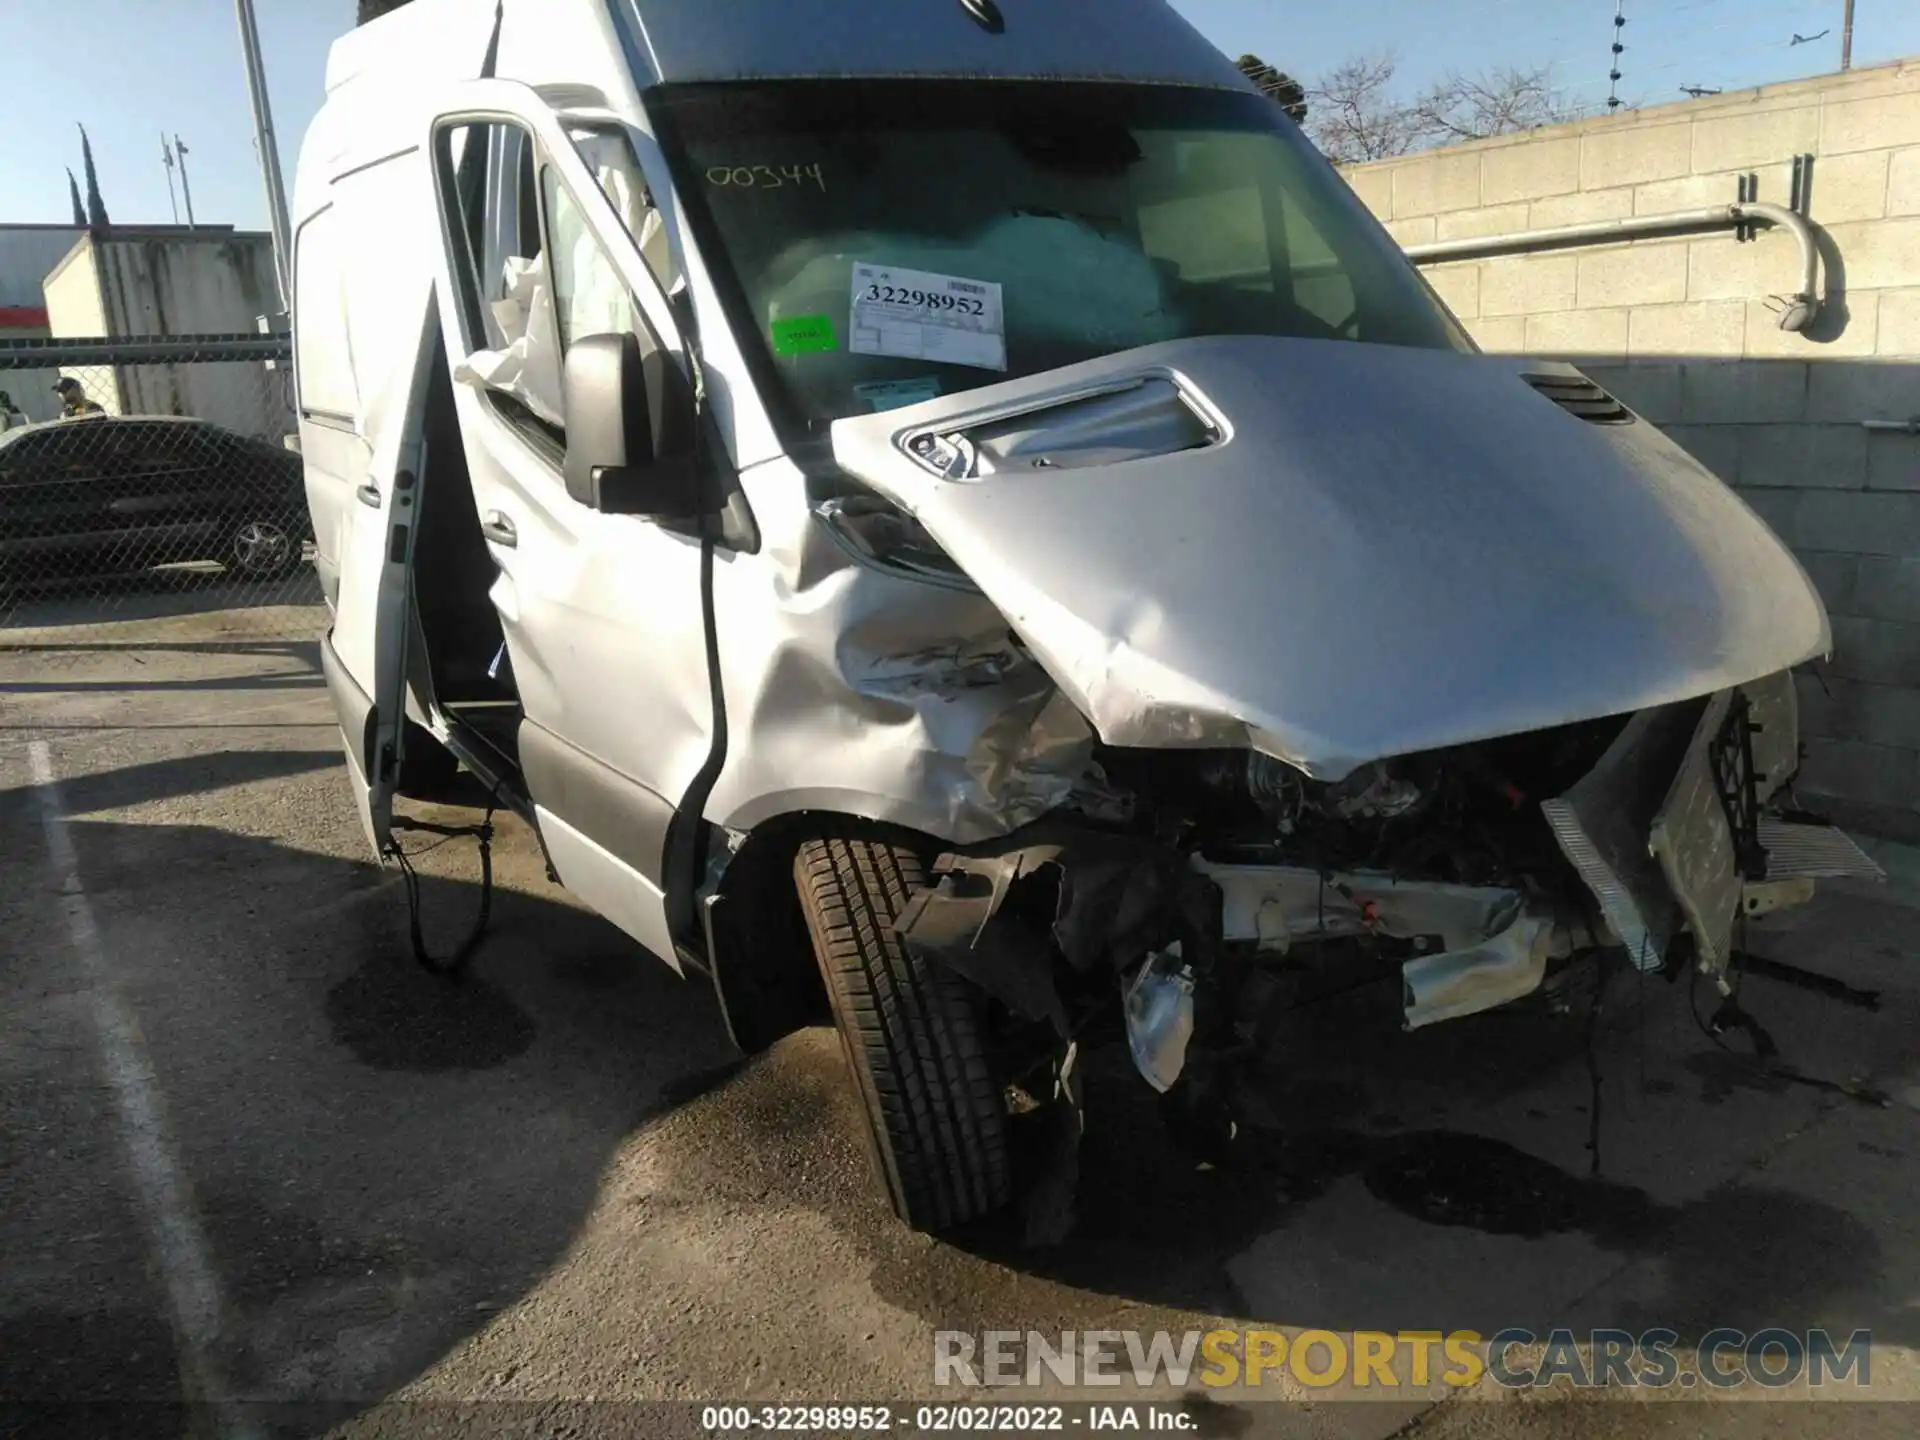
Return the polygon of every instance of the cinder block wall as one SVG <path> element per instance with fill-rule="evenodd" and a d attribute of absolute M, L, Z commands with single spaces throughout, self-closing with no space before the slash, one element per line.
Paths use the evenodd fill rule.
<path fill-rule="evenodd" d="M 1803 334 L 1780 331 L 1775 297 L 1799 288 L 1797 243 L 1781 230 L 1741 244 L 1729 232 L 1429 266 L 1427 276 L 1486 349 L 1573 360 L 1730 481 L 1797 551 L 1825 596 L 1835 627 L 1835 657 L 1803 676 L 1804 796 L 1852 826 L 1920 842 L 1920 436 L 1868 432 L 1860 422 L 1920 417 L 1920 59 L 1460 146 L 1348 170 L 1348 182 L 1404 245 L 1732 203 L 1742 173 L 1758 176 L 1758 199 L 1786 205 L 1794 155 L 1813 154 L 1810 212 L 1821 240 L 1826 310 Z"/>

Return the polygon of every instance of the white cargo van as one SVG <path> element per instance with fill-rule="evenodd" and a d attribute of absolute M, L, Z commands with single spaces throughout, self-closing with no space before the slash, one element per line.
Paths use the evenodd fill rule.
<path fill-rule="evenodd" d="M 1244 1011 L 1268 972 L 1301 964 L 1398 967 L 1406 1024 L 1418 1027 L 1519 1000 L 1587 966 L 1690 967 L 1725 989 L 1746 914 L 1807 897 L 1813 875 L 1872 868 L 1845 837 L 1783 807 L 1799 754 L 1791 668 L 1829 649 L 1826 614 L 1794 557 L 1731 492 L 1627 407 L 1568 366 L 1484 356 L 1292 122 L 1159 0 L 418 0 L 339 41 L 297 175 L 295 321 L 302 455 L 332 627 L 323 653 L 363 819 L 377 853 L 393 853 L 394 802 L 458 764 L 537 829 L 556 879 L 669 965 L 711 976 L 735 1038 L 751 1051 L 832 1008 L 895 1209 L 915 1226 L 951 1227 L 1010 1199 L 1009 1105 L 1072 1103 L 1071 1045 L 1091 1027 L 1123 1028 L 1143 1079 L 1195 1114 L 1229 1114 Z"/>

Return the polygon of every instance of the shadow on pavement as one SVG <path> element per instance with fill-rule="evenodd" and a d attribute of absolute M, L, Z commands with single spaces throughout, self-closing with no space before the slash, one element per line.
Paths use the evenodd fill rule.
<path fill-rule="evenodd" d="M 166 638 L 74 641 L 13 641 L 0 631 L 0 662 L 14 662 L 0 670 L 0 694 L 37 694 L 83 696 L 105 692 L 243 692 L 271 689 L 319 688 L 323 683 L 318 640 L 265 638 L 186 642 Z M 295 668 L 270 669 L 258 673 L 192 674 L 193 661 L 220 659 L 236 662 L 291 662 Z M 73 670 L 90 662 L 114 670 L 107 678 L 74 675 Z M 21 679 L 18 674 L 44 674 L 46 678 Z"/>
<path fill-rule="evenodd" d="M 232 749 L 177 756 L 93 774 L 81 774 L 62 779 L 60 787 L 64 808 L 72 816 L 139 805 L 146 802 L 199 794 L 257 781 L 288 777 L 338 767 L 341 762 L 339 749 L 305 750 Z M 27 786 L 11 791 L 0 788 L 0 796 L 27 794 Z"/>
<path fill-rule="evenodd" d="M 1526 1294 L 1555 1286 L 1490 1283 L 1449 1263 L 1422 1273 L 1423 1251 L 1410 1245 L 1399 1263 L 1381 1247 L 1406 1244 L 1409 1232 L 1383 1212 L 1465 1237 L 1435 1237 L 1432 1254 L 1462 1259 L 1489 1254 L 1488 1236 L 1516 1275 L 1557 1262 L 1534 1242 L 1576 1236 L 1606 1276 L 1635 1261 L 1654 1261 L 1653 1293 L 1630 1295 L 1589 1323 L 1675 1327 L 1686 1345 L 1713 1327 L 1871 1327 L 1879 1343 L 1914 1344 L 1920 1333 L 1900 1267 L 1888 1267 L 1873 1227 L 1829 1200 L 1768 1182 L 1761 1136 L 1777 1144 L 1797 1122 L 1765 1114 L 1791 1091 L 1733 1043 L 1724 1051 L 1691 1028 L 1684 986 L 1622 974 L 1611 984 L 1589 1076 L 1585 1006 L 1558 1017 L 1525 1006 L 1403 1035 L 1392 985 L 1296 1014 L 1259 1082 L 1253 1122 L 1221 1169 L 1202 1169 L 1170 1141 L 1119 1050 L 1093 1071 L 1081 1196 L 1125 1196 L 1124 1204 L 1081 1205 L 1081 1223 L 1065 1246 L 1030 1263 L 1054 1277 L 1163 1303 L 1336 1330 L 1408 1328 L 1410 1316 L 1490 1334 L 1506 1326 L 1568 1322 L 1564 1314 L 1530 1314 Z M 1246 1293 L 1229 1263 L 1269 1231 L 1272 1248 L 1358 1240 L 1364 1266 L 1310 1265 L 1311 1294 Z M 1740 1079 L 1760 1160 L 1713 1135 L 1720 1118 L 1668 1075 L 1691 1073 L 1703 1062 Z M 1912 1059 L 1912 996 L 1886 1015 L 1826 1011 L 1818 1023 L 1862 1031 L 1862 1049 Z M 1756 987 L 1754 997 L 1791 1055 L 1804 1043 L 1824 1052 L 1829 1037 L 1809 1037 L 1802 998 Z M 1692 1199 L 1678 1199 L 1667 1170 L 1732 1175 Z M 1365 1206 L 1377 1243 L 1325 1217 L 1328 1205 Z M 1676 1133 L 1700 1133 L 1697 1152 L 1668 1167 L 1661 1155 Z M 1599 1156 L 1587 1151 L 1591 1105 L 1601 1104 Z"/>
<path fill-rule="evenodd" d="M 142 1032 L 170 1133 L 227 1304 L 219 1361 L 238 1394 L 303 1401 L 287 1424 L 317 1432 L 412 1379 L 546 1276 L 579 1233 L 612 1153 L 687 1083 L 725 1061 L 729 1048 L 704 983 L 681 981 L 600 920 L 568 904 L 510 889 L 496 890 L 490 937 L 464 978 L 430 977 L 411 958 L 400 894 L 368 866 L 203 827 L 79 822 L 70 827 L 106 954 Z M 65 1160 L 73 1145 L 118 1157 L 111 1096 L 100 1087 L 87 1030 L 16 1037 L 13 1097 L 0 1103 L 0 1252 L 40 1260 L 0 1275 L 0 1405 L 11 1433 L 160 1433 L 206 1420 L 160 1404 L 179 1400 L 180 1371 L 159 1290 L 138 1263 L 104 1277 L 84 1269 L 84 1254 L 111 1233 L 139 1253 L 138 1192 L 88 1184 Z M 338 764 L 332 752 L 200 756 L 62 782 L 69 813 Z M 422 912 L 432 940 L 464 928 L 479 892 L 450 850 L 423 860 Z M 33 964 L 0 972 L 0 1005 L 21 1024 L 40 1014 L 27 1006 L 78 984 L 61 944 L 36 944 Z M 129 872 L 186 858 L 159 895 Z M 117 1414 L 46 1408 L 85 1400 L 130 1405 Z M 79 1085 L 89 1104 L 56 1112 L 53 1097 Z M 0 808 L 0 828 L 20 829 L 31 807 Z M 226 900 L 234 883 L 247 886 L 245 908 Z M 48 1148 L 47 1134 L 84 1130 Z"/>
<path fill-rule="evenodd" d="M 794 1036 L 657 1129 L 650 1150 L 678 1190 L 703 1190 L 745 1211 L 774 1198 L 818 1211 L 866 1255 L 878 1297 L 941 1329 L 1072 1328 L 1082 1293 L 1207 1316 L 1327 1329 L 1478 1329 L 1569 1324 L 1673 1327 L 1686 1346 L 1714 1327 L 1872 1329 L 1877 1344 L 1920 1342 L 1920 1322 L 1909 1305 L 1912 1254 L 1887 1252 L 1882 1237 L 1905 1232 L 1903 1216 L 1855 1199 L 1845 1178 L 1771 1175 L 1772 1154 L 1820 1107 L 1853 1104 L 1804 1091 L 1782 1096 L 1745 1058 L 1718 1050 L 1684 1018 L 1685 987 L 1638 988 L 1631 976 L 1595 1046 L 1606 1110 L 1598 1175 L 1586 1161 L 1589 1108 L 1585 1017 L 1498 1013 L 1409 1035 L 1399 1032 L 1391 985 L 1304 1012 L 1259 1080 L 1259 1115 L 1220 1166 L 1204 1166 L 1174 1141 L 1121 1043 L 1090 1052 L 1075 1229 L 1055 1248 L 1028 1247 L 1015 1221 L 987 1226 L 951 1245 L 930 1246 L 895 1223 L 869 1187 L 800 1189 L 790 1178 L 828 1135 L 856 1149 L 858 1119 L 830 1037 Z M 1911 1064 L 1916 997 L 1900 994 L 1884 1014 L 1807 1017 L 1801 997 L 1757 988 L 1752 998 L 1790 1055 L 1821 1066 Z M 1717 1107 L 1682 1082 L 1703 1055 L 1743 1077 L 1737 1104 Z M 1891 1149 L 1848 1168 L 1911 1164 Z M 1590 1305 L 1584 1296 L 1604 1281 L 1624 1288 Z M 1257 1274 L 1278 1253 L 1277 1274 Z"/>
<path fill-rule="evenodd" d="M 369 866 L 199 826 L 72 826 L 83 876 L 123 876 L 136 856 L 193 856 L 171 896 L 123 907 L 109 886 L 93 896 L 107 953 L 142 957 L 121 980 L 137 1013 L 228 1306 L 222 1362 L 241 1393 L 272 1399 L 350 1398 L 303 1408 L 293 1430 L 325 1428 L 409 1383 L 549 1278 L 588 1225 L 615 1155 L 640 1135 L 660 1217 L 696 1207 L 709 1230 L 741 1212 L 814 1211 L 864 1255 L 876 1296 L 941 1328 L 1074 1325 L 1076 1292 L 1282 1324 L 1393 1328 L 1426 1311 L 1490 1332 L 1526 1318 L 1458 1311 L 1461 1277 L 1441 1267 L 1403 1280 L 1395 1321 L 1364 1274 L 1323 1271 L 1318 1289 L 1277 1301 L 1245 1291 L 1233 1264 L 1256 1241 L 1311 1246 L 1329 1206 L 1352 1194 L 1419 1228 L 1497 1236 L 1513 1269 L 1552 1263 L 1535 1245 L 1575 1235 L 1618 1263 L 1660 1261 L 1657 1292 L 1622 1302 L 1614 1322 L 1674 1325 L 1687 1343 L 1711 1325 L 1872 1327 L 1880 1343 L 1920 1342 L 1908 1282 L 1857 1215 L 1747 1170 L 1691 1199 L 1666 1200 L 1604 1168 L 1588 1176 L 1566 1132 L 1534 1146 L 1506 1138 L 1534 1096 L 1585 1072 L 1583 1018 L 1497 1015 L 1405 1036 L 1395 1028 L 1390 994 L 1359 990 L 1296 1015 L 1261 1083 L 1264 1114 L 1225 1166 L 1203 1170 L 1175 1144 L 1120 1046 L 1090 1055 L 1078 1226 L 1063 1246 L 1031 1250 L 997 1226 L 954 1245 L 932 1244 L 895 1224 L 856 1161 L 859 1119 L 830 1033 L 805 1031 L 743 1066 L 733 1061 L 705 985 L 680 981 L 601 921 L 568 904 L 510 887 L 497 892 L 491 936 L 464 980 L 438 981 L 413 966 L 397 894 Z M 0 1400 L 170 1399 L 177 1381 L 167 1365 L 119 1367 L 112 1382 L 72 1360 L 155 1335 L 150 1288 L 76 1290 L 45 1268 L 0 1283 Z M 73 811 L 207 784 L 191 764 L 318 767 L 331 753 L 176 761 L 65 785 Z M 1685 1000 L 1662 989 L 1620 1008 L 1600 1041 L 1610 1085 L 1637 1084 L 1653 1105 L 1698 1106 L 1700 1098 L 1634 1064 L 1653 1007 Z M 429 938 L 458 934 L 479 899 L 462 855 L 438 852 L 422 882 Z M 7 1246 L 84 1247 L 127 1200 L 69 1189 L 56 1234 L 4 1235 Z M 62 1187 L 59 1154 L 8 1139 L 0 1168 L 27 1188 Z M 252 900 L 241 912 L 195 876 L 246 876 Z M 1606 1132 L 1609 1153 L 1627 1158 L 1649 1133 L 1617 1124 Z M 49 1084 L 75 1057 L 50 1046 L 29 1059 Z M 1910 995 L 1867 1023 L 1913 1032 Z M 29 1083 L 7 1104 L 31 1122 L 38 1092 Z"/>
<path fill-rule="evenodd" d="M 131 678 L 109 681 L 66 678 L 55 681 L 0 681 L 0 695 L 39 693 L 76 698 L 110 692 L 131 692 L 142 694 L 169 692 L 251 693 L 265 691 L 318 690 L 324 682 L 317 673 L 274 672 L 255 675 L 193 680 Z"/>
<path fill-rule="evenodd" d="M 251 581 L 232 578 L 215 569 L 182 569 L 71 578 L 30 590 L 0 591 L 0 618 L 8 629 L 86 633 L 87 627 L 101 623 L 164 620 L 222 611 L 285 606 L 317 606 L 323 603 L 318 578 L 309 566 L 285 578 Z M 0 629 L 0 643 L 4 643 L 6 631 Z"/>

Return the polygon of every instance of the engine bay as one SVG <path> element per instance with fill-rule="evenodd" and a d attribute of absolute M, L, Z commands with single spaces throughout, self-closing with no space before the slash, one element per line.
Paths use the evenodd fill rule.
<path fill-rule="evenodd" d="M 1372 762 L 1337 783 L 1314 781 L 1281 760 L 1248 751 L 1103 751 L 1095 759 L 1105 780 L 1098 798 L 1122 803 L 1135 830 L 1214 861 L 1295 865 L 1325 872 L 1368 872 L 1403 879 L 1466 885 L 1510 884 L 1522 879 L 1544 890 L 1577 883 L 1538 808 L 1542 800 L 1562 793 L 1592 768 L 1628 721 L 1622 716 L 1422 755 Z M 1091 819 L 1114 816 L 1112 804 L 1087 808 Z"/>
<path fill-rule="evenodd" d="M 1743 915 L 1810 897 L 1812 875 L 1877 873 L 1845 836 L 1777 804 L 1799 760 L 1792 676 L 1784 673 L 1710 697 L 1362 765 L 1337 781 L 1314 780 L 1283 761 L 1250 750 L 1100 748 L 1066 806 L 1001 841 L 954 850 L 933 863 L 934 883 L 895 922 L 908 945 L 936 956 L 1018 1017 L 1068 1043 L 1089 1018 L 1109 1011 L 1117 988 L 1136 1067 L 1163 1094 L 1179 1085 L 1192 1055 L 1231 1053 L 1266 974 L 1344 968 L 1362 977 L 1399 967 L 1402 1020 L 1408 1030 L 1481 1012 L 1536 994 L 1557 963 L 1616 954 L 1645 972 L 1691 961 L 1721 985 Z"/>

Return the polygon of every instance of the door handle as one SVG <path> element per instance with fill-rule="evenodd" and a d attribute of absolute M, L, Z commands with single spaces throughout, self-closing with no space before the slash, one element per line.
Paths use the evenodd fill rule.
<path fill-rule="evenodd" d="M 511 520 L 503 513 L 496 510 L 487 513 L 481 523 L 481 529 L 484 536 L 489 542 L 508 548 L 517 547 L 517 531 Z"/>
<path fill-rule="evenodd" d="M 382 496 L 377 486 L 371 483 L 366 483 L 358 486 L 356 494 L 360 502 L 378 510 L 382 504 Z"/>

